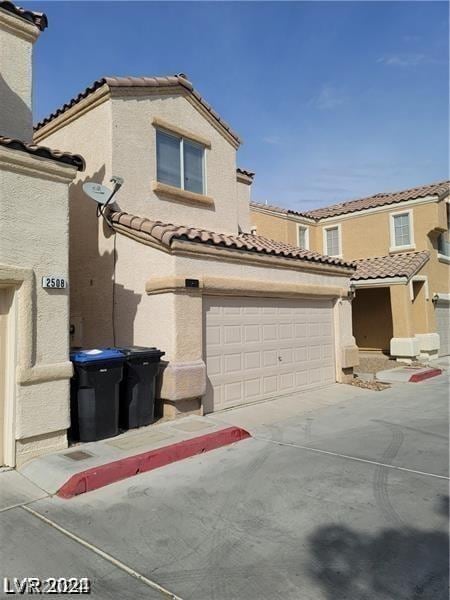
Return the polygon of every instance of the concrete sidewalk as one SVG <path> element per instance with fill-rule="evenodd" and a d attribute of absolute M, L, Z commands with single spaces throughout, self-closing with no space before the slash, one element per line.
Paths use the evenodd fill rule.
<path fill-rule="evenodd" d="M 32 502 L 38 499 L 46 497 L 48 494 L 21 474 L 14 470 L 0 470 L 0 512 L 5 511 L 14 507 L 21 506 Z"/>
<path fill-rule="evenodd" d="M 418 383 L 442 374 L 443 370 L 440 368 L 430 366 L 426 367 L 420 367 L 404 365 L 398 367 L 377 372 L 375 377 L 377 381 L 384 383 Z"/>
<path fill-rule="evenodd" d="M 80 444 L 59 452 L 42 456 L 30 461 L 20 468 L 20 473 L 37 486 L 49 494 L 69 498 L 115 482 L 171 463 L 201 453 L 239 441 L 249 436 L 246 431 L 234 426 L 227 426 L 195 416 L 166 422 L 128 431 L 118 436 L 99 441 Z"/>

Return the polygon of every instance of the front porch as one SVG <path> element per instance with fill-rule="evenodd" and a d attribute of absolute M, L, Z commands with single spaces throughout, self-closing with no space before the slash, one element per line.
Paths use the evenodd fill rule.
<path fill-rule="evenodd" d="M 421 361 L 426 362 L 437 357 L 439 349 L 439 336 L 435 331 L 435 325 L 430 307 L 432 300 L 429 293 L 427 276 L 422 273 L 422 269 L 430 257 L 427 252 L 414 252 L 383 257 L 378 257 L 356 261 L 358 269 L 353 281 L 355 296 L 352 303 L 353 323 L 353 332 L 360 352 L 368 352 L 405 362 Z"/>

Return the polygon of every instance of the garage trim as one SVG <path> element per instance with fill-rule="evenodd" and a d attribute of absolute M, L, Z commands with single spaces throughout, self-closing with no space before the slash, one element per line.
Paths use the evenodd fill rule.
<path fill-rule="evenodd" d="M 348 292 L 344 287 L 278 282 L 269 282 L 265 280 L 252 280 L 240 278 L 212 277 L 196 278 L 199 283 L 198 288 L 186 287 L 186 279 L 182 277 L 164 277 L 146 281 L 146 291 L 148 295 L 155 294 L 175 292 L 197 293 L 211 295 L 226 295 L 251 296 L 263 294 L 268 297 L 290 297 L 303 296 L 337 298 L 347 297 Z"/>
<path fill-rule="evenodd" d="M 450 294 L 446 293 L 433 293 L 433 302 L 435 309 L 435 313 L 437 333 L 439 334 L 440 338 L 439 356 L 446 356 L 450 350 L 448 325 L 450 324 Z M 447 318 L 443 322 L 446 331 L 444 332 L 448 335 L 443 335 L 441 327 L 442 323 L 438 315 L 439 309 L 446 311 Z"/>

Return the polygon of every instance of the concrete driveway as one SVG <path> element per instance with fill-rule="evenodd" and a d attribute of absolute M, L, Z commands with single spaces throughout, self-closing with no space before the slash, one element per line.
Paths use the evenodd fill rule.
<path fill-rule="evenodd" d="M 379 393 L 338 385 L 327 389 L 215 415 L 214 419 L 248 427 L 254 438 L 133 478 L 68 501 L 55 498 L 31 499 L 27 505 L 0 512 L 0 576 L 91 577 L 93 589 L 91 598 L 100 599 L 178 598 L 192 600 L 448 600 L 448 380 L 445 375 L 419 384 L 404 384 Z"/>

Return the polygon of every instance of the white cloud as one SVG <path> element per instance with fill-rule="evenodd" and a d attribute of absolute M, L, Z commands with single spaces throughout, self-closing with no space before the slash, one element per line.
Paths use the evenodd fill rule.
<path fill-rule="evenodd" d="M 263 141 L 268 144 L 273 145 L 279 145 L 282 143 L 280 137 L 276 135 L 270 135 L 262 138 Z"/>
<path fill-rule="evenodd" d="M 344 103 L 344 98 L 341 92 L 336 88 L 332 86 L 328 85 L 324 85 L 321 90 L 319 94 L 315 100 L 315 106 L 321 110 L 331 110 Z"/>
<path fill-rule="evenodd" d="M 433 58 L 422 53 L 402 53 L 387 55 L 378 58 L 377 62 L 390 66 L 399 67 L 412 67 L 429 64 L 442 64 L 440 60 Z"/>

